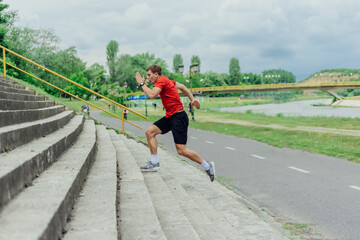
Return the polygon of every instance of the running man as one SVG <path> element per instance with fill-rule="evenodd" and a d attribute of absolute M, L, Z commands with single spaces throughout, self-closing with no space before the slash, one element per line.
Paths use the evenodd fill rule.
<path fill-rule="evenodd" d="M 146 130 L 146 135 L 148 144 L 151 154 L 151 159 L 145 166 L 141 167 L 141 171 L 152 171 L 160 169 L 160 164 L 158 160 L 157 151 L 158 144 L 156 137 L 159 134 L 165 134 L 170 131 L 172 131 L 175 144 L 178 154 L 184 156 L 201 165 L 209 176 L 211 181 L 214 181 L 215 173 L 215 169 L 214 162 L 210 162 L 204 161 L 198 153 L 186 147 L 187 139 L 187 135 L 189 120 L 187 115 L 180 100 L 180 97 L 177 89 L 179 89 L 191 100 L 191 105 L 199 109 L 201 104 L 194 97 L 190 91 L 182 84 L 172 80 L 165 76 L 162 76 L 161 67 L 157 65 L 153 65 L 146 69 L 147 73 L 147 77 L 150 82 L 154 84 L 153 89 L 150 89 L 145 83 L 145 79 L 138 71 L 135 76 L 137 82 L 145 93 L 150 99 L 155 99 L 159 94 L 166 112 L 166 116 L 157 121 Z"/>

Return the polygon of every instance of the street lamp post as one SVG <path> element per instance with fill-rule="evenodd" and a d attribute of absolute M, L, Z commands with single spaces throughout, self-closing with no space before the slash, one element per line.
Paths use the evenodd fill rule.
<path fill-rule="evenodd" d="M 248 82 L 248 81 L 245 80 L 249 80 L 250 78 L 249 76 L 245 76 L 243 77 L 245 83 L 245 81 Z M 245 84 L 246 84 L 246 83 Z"/>
<path fill-rule="evenodd" d="M 193 94 L 192 87 L 192 72 L 194 72 L 196 74 L 199 70 L 199 64 L 195 62 L 190 65 L 190 77 L 189 75 L 190 81 L 190 86 L 192 95 Z M 194 112 L 194 110 L 191 104 L 190 105 L 190 110 L 192 117 L 192 121 L 195 121 Z"/>

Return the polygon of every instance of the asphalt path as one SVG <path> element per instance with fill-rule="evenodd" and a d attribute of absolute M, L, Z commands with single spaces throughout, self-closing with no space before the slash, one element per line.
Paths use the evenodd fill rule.
<path fill-rule="evenodd" d="M 194 129 L 189 129 L 188 147 L 200 153 L 203 159 L 216 162 L 216 176 L 222 176 L 230 180 L 227 184 L 245 198 L 263 209 L 276 218 L 286 222 L 306 223 L 317 230 L 324 237 L 331 239 L 359 239 L 360 233 L 360 165 L 346 160 L 291 149 L 274 147 L 252 140 Z M 158 143 L 170 151 L 176 153 L 171 133 L 158 136 Z M 93 112 L 92 117 L 107 125 L 117 128 L 121 128 L 121 122 L 117 119 L 105 117 Z M 148 122 L 135 122 L 144 129 L 137 129 L 129 124 L 125 124 L 126 131 L 141 136 L 145 136 L 145 129 L 152 124 Z M 158 161 L 166 161 L 164 158 Z"/>

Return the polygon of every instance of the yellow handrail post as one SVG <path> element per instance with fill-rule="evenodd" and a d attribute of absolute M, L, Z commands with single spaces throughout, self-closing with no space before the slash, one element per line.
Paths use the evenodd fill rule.
<path fill-rule="evenodd" d="M 3 61 L 4 75 L 5 80 L 6 78 L 6 57 L 5 50 L 3 47 L 3 59 L 4 63 Z"/>
<path fill-rule="evenodd" d="M 121 107 L 122 117 L 122 134 L 125 135 L 124 132 L 124 109 L 125 108 Z"/>

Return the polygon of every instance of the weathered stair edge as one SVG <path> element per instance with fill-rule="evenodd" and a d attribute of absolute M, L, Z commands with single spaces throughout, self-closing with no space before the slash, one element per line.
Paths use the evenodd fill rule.
<path fill-rule="evenodd" d="M 0 85 L 5 87 L 16 88 L 21 90 L 25 90 L 25 86 L 18 84 L 14 83 L 16 82 L 11 82 L 6 80 L 0 79 Z"/>
<path fill-rule="evenodd" d="M 97 146 L 98 150 L 95 161 L 88 175 L 85 183 L 80 195 L 77 200 L 71 215 L 71 221 L 67 224 L 64 239 L 69 240 L 85 239 L 89 240 L 93 239 L 116 240 L 118 239 L 116 202 L 117 198 L 117 165 L 116 152 L 105 126 L 101 125 L 97 125 Z"/>
<path fill-rule="evenodd" d="M 40 175 L 43 171 L 53 164 L 55 160 L 74 143 L 81 132 L 84 124 L 84 119 L 82 115 L 77 115 L 63 128 L 49 135 L 45 138 L 41 138 L 18 148 L 8 153 L 1 154 L 0 164 L 2 167 L 0 170 L 0 209 L 10 200 L 26 187 L 30 185 L 33 179 Z"/>
<path fill-rule="evenodd" d="M 13 80 L 9 79 L 5 79 L 1 73 L 0 74 L 0 86 L 1 84 L 2 83 L 6 83 L 8 84 L 21 85 L 19 84 Z"/>
<path fill-rule="evenodd" d="M 87 120 L 84 125 L 84 129 L 75 144 L 66 152 L 62 155 L 60 160 L 56 162 L 38 178 L 34 180 L 32 187 L 26 189 L 14 199 L 8 203 L 0 213 L 0 240 L 17 239 L 27 240 L 28 239 L 52 239 L 57 240 L 62 237 L 62 232 L 68 217 L 93 162 L 97 151 L 96 142 L 96 131 L 94 122 Z"/>
<path fill-rule="evenodd" d="M 27 94 L 17 93 L 10 92 L 0 91 L 0 98 L 3 99 L 21 100 L 26 101 L 41 101 L 49 99 L 48 97 L 40 95 L 31 95 Z"/>
<path fill-rule="evenodd" d="M 0 99 L 0 110 L 15 110 L 32 109 L 36 109 L 50 107 L 54 105 L 54 101 L 29 101 L 5 99 Z"/>
<path fill-rule="evenodd" d="M 53 116 L 60 113 L 61 112 L 65 111 L 65 106 L 63 105 L 56 105 L 51 107 L 45 108 L 26 110 L 17 110 L 1 111 L 0 109 L 0 127 L 3 127 L 21 123 L 35 121 Z"/>
<path fill-rule="evenodd" d="M 36 95 L 36 91 L 32 90 L 25 88 L 27 89 L 21 89 L 10 87 L 8 87 L 0 85 L 0 91 L 7 92 L 17 93 L 31 95 Z"/>
<path fill-rule="evenodd" d="M 4 127 L 0 129 L 0 152 L 4 152 L 5 150 L 9 150 L 38 138 L 45 136 L 53 132 L 67 124 L 74 115 L 74 111 L 65 111 L 54 116 L 36 121 L 28 123 L 24 123 L 16 125 Z"/>
<path fill-rule="evenodd" d="M 167 239 L 162 229 L 156 213 L 142 174 L 132 154 L 124 143 L 125 141 L 129 141 L 125 136 L 116 134 L 112 129 L 110 135 L 117 152 L 119 189 L 118 196 L 118 207 L 119 223 L 118 225 L 119 239 L 136 239 L 163 240 Z"/>
<path fill-rule="evenodd" d="M 162 228 L 165 234 L 168 239 L 176 240 L 185 239 L 201 239 L 197 233 L 184 213 L 174 197 L 169 190 L 158 172 L 154 172 L 146 173 L 145 171 L 144 176 L 145 182 L 150 194 L 151 198 Z M 137 161 L 139 165 L 145 163 L 150 158 L 146 158 L 147 154 L 145 155 L 141 145 L 131 139 L 128 141 L 126 141 L 127 146 L 134 156 Z"/>

